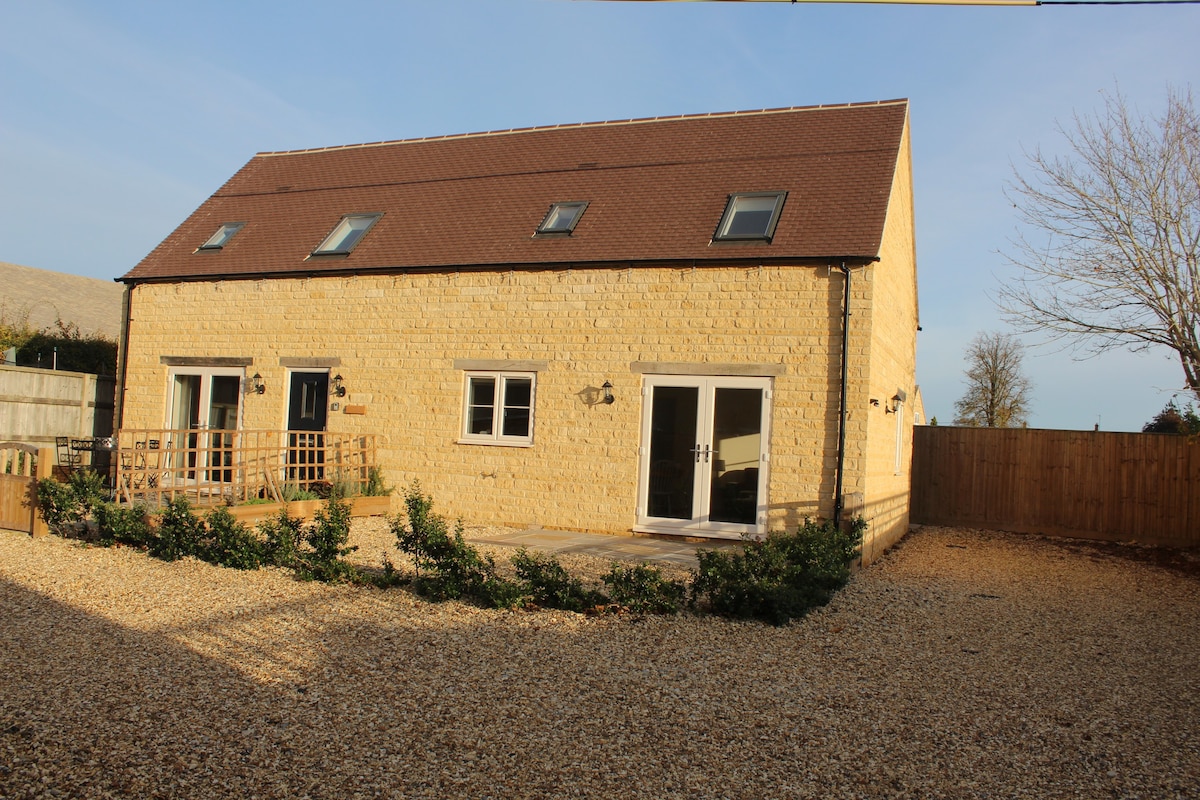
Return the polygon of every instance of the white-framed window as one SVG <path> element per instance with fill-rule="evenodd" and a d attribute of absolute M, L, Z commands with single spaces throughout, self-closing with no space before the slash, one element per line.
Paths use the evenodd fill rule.
<path fill-rule="evenodd" d="M 463 426 L 460 441 L 464 443 L 522 446 L 533 445 L 534 407 L 536 372 L 480 371 L 467 371 L 464 376 Z"/>

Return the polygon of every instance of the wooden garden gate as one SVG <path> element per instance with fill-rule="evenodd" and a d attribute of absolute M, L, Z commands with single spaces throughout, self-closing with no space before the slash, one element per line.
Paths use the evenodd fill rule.
<path fill-rule="evenodd" d="M 52 449 L 14 442 L 0 442 L 0 529 L 16 530 L 38 536 L 48 533 L 45 523 L 37 512 L 35 481 L 51 476 L 56 454 Z"/>

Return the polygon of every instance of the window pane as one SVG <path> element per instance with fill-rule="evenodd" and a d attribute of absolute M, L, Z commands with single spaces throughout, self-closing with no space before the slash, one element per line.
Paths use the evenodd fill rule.
<path fill-rule="evenodd" d="M 470 378 L 470 405 L 486 405 L 490 406 L 494 405 L 495 389 L 495 378 Z"/>
<path fill-rule="evenodd" d="M 329 236 L 318 248 L 315 252 L 320 253 L 345 253 L 351 251 L 358 241 L 378 218 L 378 215 L 358 215 L 344 218 Z"/>
<path fill-rule="evenodd" d="M 243 223 L 227 223 L 222 225 L 212 237 L 202 245 L 200 249 L 220 249 L 243 227 Z"/>
<path fill-rule="evenodd" d="M 494 431 L 495 378 L 472 378 L 469 380 L 468 421 L 467 433 L 472 434 L 492 435 Z"/>
<path fill-rule="evenodd" d="M 493 433 L 493 421 L 494 415 L 492 406 L 472 406 L 469 411 L 468 433 L 473 434 L 485 434 L 489 435 Z"/>
<path fill-rule="evenodd" d="M 530 436 L 530 427 L 532 388 L 532 380 L 523 378 L 507 378 L 504 382 L 504 411 L 502 435 L 507 436 L 526 437 Z"/>
<path fill-rule="evenodd" d="M 516 408 L 506 407 L 504 411 L 504 417 L 502 435 L 506 436 L 529 437 L 530 410 L 526 408 Z"/>
<path fill-rule="evenodd" d="M 778 199 L 775 195 L 765 197 L 743 197 L 735 198 L 731 214 L 731 218 L 723 235 L 734 236 L 765 236 L 768 232 L 768 228 Z"/>
<path fill-rule="evenodd" d="M 547 221 L 545 228 L 548 230 L 564 230 L 569 228 L 581 209 L 577 206 L 557 206 Z"/>
<path fill-rule="evenodd" d="M 528 379 L 507 378 L 505 382 L 505 407 L 518 406 L 527 408 L 530 406 L 532 381 Z"/>
<path fill-rule="evenodd" d="M 312 381 L 304 381 L 301 385 L 302 394 L 301 399 L 301 418 L 304 420 L 315 420 L 316 414 L 317 383 Z"/>
<path fill-rule="evenodd" d="M 587 206 L 587 202 L 572 202 L 568 203 L 558 203 L 554 204 L 544 221 L 537 229 L 537 233 L 567 233 L 571 232 Z"/>

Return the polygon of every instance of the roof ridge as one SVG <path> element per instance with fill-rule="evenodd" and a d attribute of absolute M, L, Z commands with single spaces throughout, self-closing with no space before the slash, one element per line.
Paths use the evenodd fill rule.
<path fill-rule="evenodd" d="M 390 146 L 414 143 L 420 143 L 500 136 L 533 132 L 656 123 L 700 119 L 731 118 L 743 116 L 762 115 L 897 105 L 908 103 L 906 97 L 887 100 L 785 107 L 722 112 L 712 112 L 577 123 L 565 123 L 537 126 L 403 139 L 278 151 L 265 151 L 256 153 L 255 157 L 272 157 Z"/>

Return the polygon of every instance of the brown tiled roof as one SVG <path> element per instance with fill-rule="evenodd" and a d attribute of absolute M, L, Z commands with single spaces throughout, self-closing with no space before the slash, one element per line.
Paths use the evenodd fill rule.
<path fill-rule="evenodd" d="M 907 113 L 906 100 L 879 103 L 788 109 L 561 126 L 256 155 L 122 280 L 169 280 L 324 272 L 619 263 L 877 256 Z M 772 243 L 711 243 L 730 192 L 785 190 L 789 192 Z M 309 256 L 345 213 L 382 212 L 382 217 L 348 256 Z M 553 202 L 588 200 L 587 210 L 569 238 L 536 238 L 532 235 Z M 195 252 L 225 222 L 246 223 L 223 250 Z"/>

